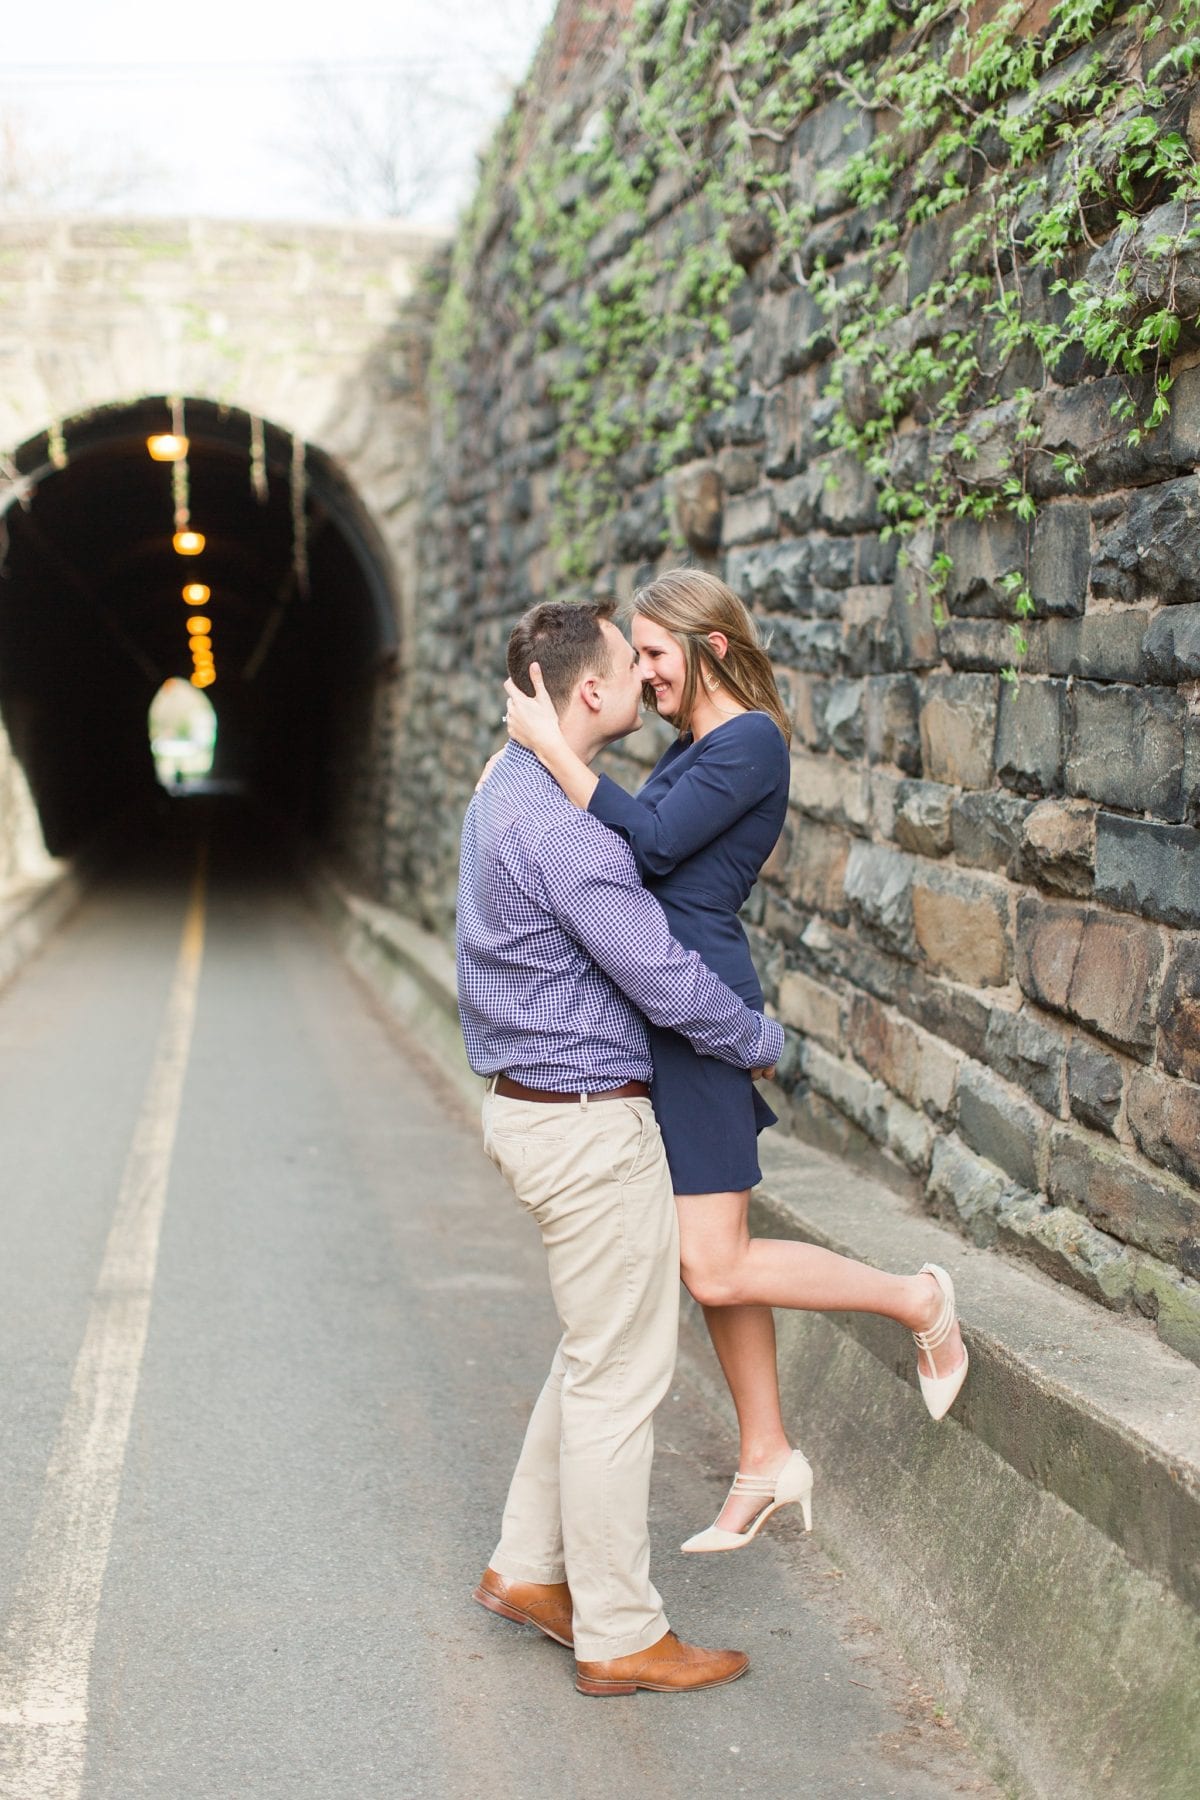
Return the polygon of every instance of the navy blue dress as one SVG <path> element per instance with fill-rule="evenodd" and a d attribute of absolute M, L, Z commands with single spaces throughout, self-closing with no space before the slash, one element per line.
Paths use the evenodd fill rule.
<path fill-rule="evenodd" d="M 588 810 L 628 840 L 645 884 L 660 900 L 676 938 L 703 959 L 747 1004 L 760 1009 L 763 997 L 738 913 L 779 836 L 786 814 L 791 763 L 784 737 L 767 713 L 751 712 L 733 717 L 695 742 L 687 735 L 668 748 L 636 798 L 602 775 Z M 650 1025 L 654 1071 L 652 1099 L 664 1140 L 675 1192 L 688 1194 L 747 1190 L 761 1179 L 757 1150 L 757 1132 L 777 1121 L 745 1071 L 697 1053 L 682 1035 Z"/>

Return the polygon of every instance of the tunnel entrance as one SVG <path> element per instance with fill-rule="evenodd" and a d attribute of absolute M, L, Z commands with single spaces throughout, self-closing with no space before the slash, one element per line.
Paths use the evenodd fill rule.
<path fill-rule="evenodd" d="M 181 486 L 176 464 L 152 460 L 146 441 L 180 420 L 164 396 L 86 413 L 31 440 L 5 466 L 10 485 L 0 536 L 0 717 L 26 776 L 51 853 L 70 856 L 111 821 L 160 796 L 147 720 L 152 700 L 170 679 L 189 684 L 207 668 L 205 688 L 218 720 L 212 776 L 244 791 L 319 841 L 339 848 L 376 767 L 380 681 L 397 667 L 396 608 L 386 551 L 358 498 L 327 456 L 270 422 L 208 401 L 185 400 L 187 524 L 205 538 L 200 554 L 181 555 L 175 544 Z M 209 637 L 208 664 L 197 661 L 200 636 Z M 188 628 L 199 613 L 209 632 Z"/>

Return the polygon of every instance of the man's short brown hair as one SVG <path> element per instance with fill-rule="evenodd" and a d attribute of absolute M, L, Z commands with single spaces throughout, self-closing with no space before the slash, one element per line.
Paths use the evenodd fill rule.
<path fill-rule="evenodd" d="M 568 703 L 577 683 L 590 673 L 603 677 L 611 674 L 612 654 L 601 628 L 601 621 L 611 618 L 614 609 L 610 601 L 580 603 L 542 602 L 526 612 L 514 627 L 507 648 L 508 675 L 523 692 L 531 695 L 534 691 L 528 668 L 533 661 L 539 664 L 545 686 L 558 712 Z"/>

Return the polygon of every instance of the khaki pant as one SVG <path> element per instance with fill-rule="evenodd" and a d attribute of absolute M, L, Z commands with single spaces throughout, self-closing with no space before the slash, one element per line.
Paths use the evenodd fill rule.
<path fill-rule="evenodd" d="M 500 1541 L 490 1564 L 507 1579 L 547 1583 L 568 1579 L 573 1597 L 575 1657 L 589 1662 L 633 1654 L 655 1643 L 668 1628 L 659 1596 L 650 1581 L 647 1515 L 653 1440 L 652 1416 L 670 1384 L 676 1356 L 679 1303 L 678 1232 L 670 1179 L 660 1134 L 648 1099 L 541 1104 L 487 1093 L 483 1110 L 484 1146 L 540 1229 L 563 1335 L 530 1421 L 508 1496 Z"/>

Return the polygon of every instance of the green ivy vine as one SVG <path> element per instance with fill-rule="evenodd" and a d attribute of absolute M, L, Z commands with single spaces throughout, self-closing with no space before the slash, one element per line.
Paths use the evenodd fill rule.
<path fill-rule="evenodd" d="M 750 263 L 770 250 L 773 282 L 805 289 L 814 317 L 809 359 L 823 363 L 824 439 L 861 459 L 875 480 L 884 521 L 944 624 L 951 565 L 945 530 L 953 519 L 1007 516 L 1031 527 L 1041 498 L 1080 485 L 1086 471 L 1075 455 L 1045 449 L 1039 403 L 1048 382 L 1080 358 L 1085 372 L 1118 376 L 1112 429 L 1137 444 L 1167 418 L 1180 319 L 1174 274 L 1200 229 L 1195 97 L 1200 51 L 1200 0 L 1058 0 L 1039 32 L 1029 29 L 1030 1 L 778 0 L 638 0 L 605 101 L 586 119 L 520 105 L 509 114 L 458 242 L 435 341 L 435 387 L 445 405 L 505 332 L 529 332 L 558 421 L 554 540 L 567 575 L 584 582 L 605 559 L 604 530 L 621 504 L 621 458 L 637 454 L 642 475 L 665 472 L 709 448 L 707 431 L 738 393 L 738 350 L 729 319 Z M 1027 622 L 1035 610 L 1027 562 L 1000 578 L 1012 611 L 1012 679 L 1028 647 Z M 489 279 L 509 310 L 500 318 L 478 278 L 500 219 L 505 248 Z M 913 250 L 925 233 L 936 278 L 910 293 Z M 823 157 L 795 154 L 805 120 L 822 133 Z M 1167 206 L 1172 228 L 1146 236 L 1145 215 Z M 836 245 L 840 218 L 860 226 Z"/>

